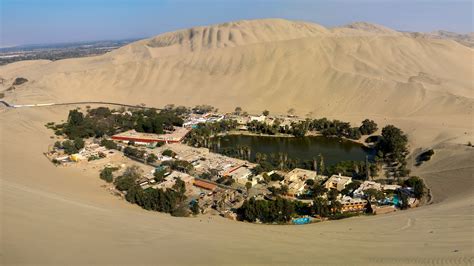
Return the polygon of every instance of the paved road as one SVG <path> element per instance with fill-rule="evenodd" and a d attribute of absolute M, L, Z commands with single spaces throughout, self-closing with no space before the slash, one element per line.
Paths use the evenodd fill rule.
<path fill-rule="evenodd" d="M 21 104 L 19 105 L 11 104 L 5 101 L 1 100 L 0 99 L 0 103 L 4 105 L 9 108 L 24 108 L 35 107 L 56 106 L 77 105 L 92 104 L 96 104 L 111 105 L 125 107 L 134 108 L 147 109 L 162 110 L 159 108 L 142 106 L 140 105 L 134 105 L 118 103 L 113 102 L 93 101 L 68 102 L 66 103 L 50 103 L 28 104 Z"/>

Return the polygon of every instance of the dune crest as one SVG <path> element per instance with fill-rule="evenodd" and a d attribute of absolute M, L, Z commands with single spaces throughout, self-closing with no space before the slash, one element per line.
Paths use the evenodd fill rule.
<path fill-rule="evenodd" d="M 223 110 L 229 111 L 238 106 L 252 112 L 260 112 L 263 107 L 273 112 L 285 113 L 289 108 L 295 108 L 300 115 L 310 112 L 318 116 L 377 116 L 387 118 L 408 118 L 438 115 L 469 117 L 472 113 L 473 100 L 472 79 L 472 49 L 453 41 L 436 38 L 420 38 L 398 32 L 379 25 L 360 22 L 337 28 L 327 29 L 317 24 L 279 19 L 265 19 L 232 22 L 175 31 L 133 43 L 104 55 L 95 57 L 63 60 L 38 64 L 7 65 L 0 68 L 0 77 L 8 81 L 18 76 L 25 76 L 30 82 L 6 97 L 17 102 L 99 100 L 159 106 L 171 103 L 184 105 L 211 104 Z M 442 122 L 451 123 L 451 119 L 440 118 Z"/>

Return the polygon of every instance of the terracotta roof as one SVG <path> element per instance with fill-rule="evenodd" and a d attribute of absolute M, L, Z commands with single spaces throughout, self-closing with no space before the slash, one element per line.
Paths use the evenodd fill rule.
<path fill-rule="evenodd" d="M 217 188 L 217 185 L 216 185 L 212 183 L 207 182 L 195 179 L 194 182 L 194 186 L 196 186 L 205 189 L 213 191 Z"/>

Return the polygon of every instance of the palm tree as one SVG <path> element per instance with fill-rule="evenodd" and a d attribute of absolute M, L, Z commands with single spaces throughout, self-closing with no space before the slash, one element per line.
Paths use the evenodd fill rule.
<path fill-rule="evenodd" d="M 319 154 L 320 161 L 319 166 L 319 171 L 322 173 L 320 174 L 324 174 L 325 169 L 324 158 L 322 154 Z"/>

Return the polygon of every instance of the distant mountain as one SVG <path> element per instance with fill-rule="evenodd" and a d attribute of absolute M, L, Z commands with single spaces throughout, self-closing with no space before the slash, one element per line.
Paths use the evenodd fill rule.
<path fill-rule="evenodd" d="M 474 47 L 474 33 L 462 34 L 457 33 L 448 31 L 440 30 L 429 33 L 409 32 L 408 34 L 416 38 L 442 39 L 452 40 L 469 47 Z"/>

